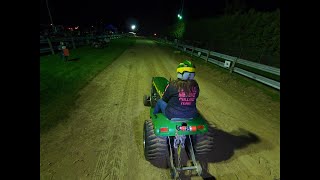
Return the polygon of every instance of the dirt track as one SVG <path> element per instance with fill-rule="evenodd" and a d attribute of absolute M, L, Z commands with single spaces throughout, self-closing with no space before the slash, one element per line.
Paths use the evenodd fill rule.
<path fill-rule="evenodd" d="M 175 71 L 178 61 L 177 56 L 171 51 L 159 48 L 154 42 L 145 40 L 138 40 L 134 46 L 127 50 L 113 63 L 97 76 L 82 90 L 74 108 L 70 113 L 67 121 L 41 136 L 40 143 L 40 176 L 42 180 L 53 179 L 135 179 L 139 180 L 148 179 L 170 179 L 169 170 L 155 167 L 144 159 L 143 150 L 142 131 L 144 119 L 148 119 L 148 108 L 143 106 L 142 99 L 143 95 L 149 93 L 151 78 L 153 76 L 175 77 Z M 246 92 L 233 93 L 222 88 L 221 83 L 217 81 L 217 77 L 222 75 L 204 66 L 197 66 L 198 72 L 196 77 L 201 89 L 197 107 L 203 115 L 216 129 L 216 149 L 204 158 L 208 173 L 218 179 L 241 179 L 245 180 L 252 179 L 266 180 L 280 179 L 280 105 L 253 88 L 248 88 Z"/>

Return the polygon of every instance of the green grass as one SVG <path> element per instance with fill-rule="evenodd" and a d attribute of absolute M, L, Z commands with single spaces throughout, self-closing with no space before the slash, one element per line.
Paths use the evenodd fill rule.
<path fill-rule="evenodd" d="M 59 123 L 65 120 L 77 97 L 78 91 L 82 88 L 93 78 L 110 64 L 126 50 L 127 48 L 135 43 L 135 39 L 131 38 L 120 39 L 112 40 L 109 46 L 103 49 L 96 49 L 89 47 L 82 47 L 70 50 L 70 55 L 69 59 L 80 58 L 78 61 L 63 62 L 59 55 L 41 56 L 40 59 L 40 129 L 41 133 L 45 132 Z"/>

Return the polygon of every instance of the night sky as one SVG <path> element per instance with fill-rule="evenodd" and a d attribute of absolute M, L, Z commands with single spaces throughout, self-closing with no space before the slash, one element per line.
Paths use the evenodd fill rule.
<path fill-rule="evenodd" d="M 156 32 L 170 25 L 174 24 L 177 20 L 177 14 L 181 9 L 183 3 L 183 15 L 185 20 L 195 20 L 200 18 L 211 17 L 223 14 L 226 2 L 226 0 L 183 0 L 157 0 L 130 0 L 125 1 L 121 0 L 48 0 L 48 2 L 54 24 L 69 25 L 80 25 L 80 27 L 84 25 L 97 25 L 97 23 L 112 24 L 122 30 L 128 27 L 130 23 L 136 22 L 140 31 L 147 33 Z M 271 11 L 280 7 L 279 0 L 237 0 L 242 2 L 245 1 L 246 7 L 262 11 Z M 46 0 L 40 0 L 40 24 L 50 24 L 50 21 L 46 4 Z"/>

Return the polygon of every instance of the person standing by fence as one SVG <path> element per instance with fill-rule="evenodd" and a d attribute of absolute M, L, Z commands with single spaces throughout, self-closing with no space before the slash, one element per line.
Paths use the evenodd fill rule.
<path fill-rule="evenodd" d="M 69 54 L 70 56 L 69 50 L 63 42 L 60 42 L 59 48 L 57 49 L 61 50 L 60 54 L 62 59 L 66 62 L 67 61 L 68 61 Z"/>
<path fill-rule="evenodd" d="M 69 50 L 66 46 L 62 46 L 63 51 L 63 55 L 65 63 L 67 61 L 68 61 L 69 54 Z"/>
<path fill-rule="evenodd" d="M 58 45 L 58 50 L 61 52 L 59 53 L 62 60 L 64 57 L 63 53 L 63 49 L 64 43 L 62 42 L 61 41 L 59 47 Z"/>

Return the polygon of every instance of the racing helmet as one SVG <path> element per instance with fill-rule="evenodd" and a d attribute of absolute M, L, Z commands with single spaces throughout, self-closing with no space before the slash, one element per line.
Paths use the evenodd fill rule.
<path fill-rule="evenodd" d="M 183 80 L 193 80 L 195 76 L 195 72 L 196 68 L 194 64 L 190 61 L 189 60 L 185 60 L 185 61 L 179 64 L 177 68 L 177 78 Z"/>

